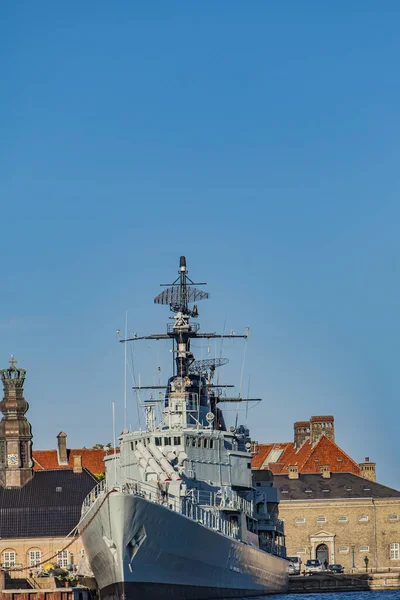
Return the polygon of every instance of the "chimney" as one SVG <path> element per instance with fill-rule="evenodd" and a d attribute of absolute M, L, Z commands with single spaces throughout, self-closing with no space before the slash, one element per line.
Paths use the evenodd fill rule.
<path fill-rule="evenodd" d="M 288 478 L 291 479 L 299 479 L 298 465 L 289 465 L 288 468 Z"/>
<path fill-rule="evenodd" d="M 334 416 L 312 416 L 310 420 L 310 433 L 311 443 L 314 444 L 319 440 L 323 434 L 333 442 L 335 442 L 334 423 Z"/>
<path fill-rule="evenodd" d="M 57 451 L 58 464 L 61 466 L 62 465 L 68 465 L 67 442 L 67 436 L 64 432 L 60 432 L 57 437 L 58 444 Z"/>
<path fill-rule="evenodd" d="M 322 475 L 323 478 L 331 478 L 330 465 L 321 465 L 320 467 L 320 471 Z"/>
<path fill-rule="evenodd" d="M 80 455 L 74 455 L 73 458 L 73 472 L 76 473 L 82 473 L 82 456 Z"/>
<path fill-rule="evenodd" d="M 310 423 L 307 421 L 303 421 L 294 423 L 294 444 L 296 449 L 300 448 L 303 444 L 310 436 Z"/>
<path fill-rule="evenodd" d="M 359 464 L 360 468 L 360 475 L 364 478 L 372 481 L 376 481 L 376 463 L 371 463 L 369 457 L 365 457 L 365 462 Z"/>

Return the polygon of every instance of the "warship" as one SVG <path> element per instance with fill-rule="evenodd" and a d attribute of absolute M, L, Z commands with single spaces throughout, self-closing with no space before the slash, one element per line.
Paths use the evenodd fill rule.
<path fill-rule="evenodd" d="M 242 335 L 200 332 L 197 302 L 210 296 L 189 278 L 185 257 L 181 256 L 178 278 L 154 299 L 155 304 L 168 305 L 173 315 L 165 333 L 119 340 L 124 343 L 136 343 L 141 340 L 172 340 L 173 374 L 164 386 L 141 386 L 140 390 L 159 389 L 160 399 L 145 401 L 146 429 L 137 431 L 124 430 L 119 438 L 119 451 L 106 457 L 106 477 L 85 499 L 78 528 L 91 569 L 96 579 L 102 600 L 214 599 L 255 597 L 287 591 L 288 575 L 283 522 L 278 518 L 278 494 L 269 471 L 251 471 L 252 445 L 248 428 L 237 424 L 227 429 L 221 407 L 224 402 L 249 402 L 256 399 L 226 396 L 228 386 L 212 382 L 215 369 L 229 361 L 222 358 L 196 360 L 191 348 L 193 340 L 240 337 L 246 339 L 248 330 Z M 157 420 L 157 402 L 161 404 L 160 416 Z"/>

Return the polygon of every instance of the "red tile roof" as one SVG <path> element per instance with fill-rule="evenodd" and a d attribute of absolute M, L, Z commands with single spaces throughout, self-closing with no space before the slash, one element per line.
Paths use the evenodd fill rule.
<path fill-rule="evenodd" d="M 360 474 L 360 466 L 344 452 L 339 446 L 323 434 L 313 447 L 310 440 L 306 440 L 300 448 L 296 449 L 293 442 L 274 444 L 258 444 L 258 453 L 253 455 L 252 464 L 252 469 L 265 469 L 269 468 L 274 474 L 287 474 L 289 465 L 297 465 L 300 473 L 319 473 L 321 465 L 329 465 L 331 472 L 351 472 L 358 475 Z M 283 449 L 284 451 L 276 462 L 264 464 L 271 450 Z"/>
<path fill-rule="evenodd" d="M 358 464 L 342 450 L 339 446 L 323 434 L 313 448 L 302 468 L 302 473 L 310 473 L 319 471 L 318 465 L 329 465 L 331 472 L 350 472 L 359 475 L 360 473 L 360 468 Z"/>
<path fill-rule="evenodd" d="M 267 457 L 270 451 L 274 446 L 274 444 L 258 444 L 257 448 L 257 452 L 253 454 L 252 461 L 252 469 L 261 469 L 265 460 Z"/>
<path fill-rule="evenodd" d="M 334 421 L 334 417 L 332 416 L 313 416 L 310 418 L 310 422 L 313 422 L 318 421 L 316 422 L 323 421 Z"/>
<path fill-rule="evenodd" d="M 32 452 L 34 464 L 34 470 L 66 469 L 70 469 L 74 467 L 74 461 L 73 457 L 78 455 L 82 457 L 82 467 L 87 469 L 95 475 L 98 475 L 105 472 L 104 458 L 106 454 L 104 449 L 92 449 L 83 448 L 79 449 L 71 449 L 67 450 L 68 460 L 68 464 L 59 464 L 58 459 L 57 450 L 37 450 Z M 114 450 L 110 449 L 108 454 L 112 454 Z"/>

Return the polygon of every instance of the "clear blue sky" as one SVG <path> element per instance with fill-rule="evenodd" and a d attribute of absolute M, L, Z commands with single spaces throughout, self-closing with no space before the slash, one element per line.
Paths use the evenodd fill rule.
<path fill-rule="evenodd" d="M 116 400 L 118 429 L 122 430 L 123 382 L 123 346 L 116 341 L 115 330 L 124 328 L 125 310 L 129 316 L 129 330 L 144 334 L 164 330 L 168 311 L 151 303 L 160 283 L 174 279 L 180 254 L 187 254 L 191 276 L 209 282 L 210 300 L 199 305 L 203 329 L 242 331 L 251 326 L 244 373 L 244 393 L 250 377 L 250 394 L 265 400 L 247 416 L 254 438 L 260 441 L 291 441 L 293 422 L 318 414 L 335 414 L 338 443 L 357 461 L 376 460 L 379 481 L 400 488 L 398 423 L 400 419 L 399 152 L 400 148 L 399 5 L 398 1 L 338 3 L 304 2 L 164 2 L 4 2 L 0 8 L 0 130 L 1 231 L 0 362 L 4 368 L 12 352 L 27 371 L 26 393 L 36 449 L 55 447 L 57 433 L 66 431 L 70 448 L 112 440 L 111 401 Z M 170 355 L 164 342 L 135 347 L 133 362 L 143 384 L 155 381 L 159 364 L 162 378 L 167 378 Z M 222 353 L 233 359 L 220 378 L 239 383 L 243 345 L 226 342 Z M 129 394 L 128 421 L 137 426 L 135 401 Z M 207 348 L 197 348 L 198 356 L 207 356 Z"/>

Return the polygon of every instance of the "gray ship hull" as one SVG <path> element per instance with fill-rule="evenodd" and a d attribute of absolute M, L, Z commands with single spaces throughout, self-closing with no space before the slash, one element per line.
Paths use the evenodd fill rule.
<path fill-rule="evenodd" d="M 105 500 L 101 495 L 81 522 L 79 527 L 90 564 L 99 587 L 102 600 L 166 600 L 241 598 L 258 596 L 286 591 L 288 586 L 287 561 L 225 536 L 161 505 L 131 494 L 122 492 L 113 492 Z"/>

